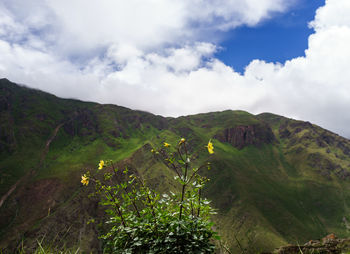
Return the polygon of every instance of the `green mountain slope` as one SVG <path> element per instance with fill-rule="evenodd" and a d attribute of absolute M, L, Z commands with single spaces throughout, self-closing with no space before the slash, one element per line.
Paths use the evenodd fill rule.
<path fill-rule="evenodd" d="M 85 223 L 93 217 L 102 218 L 103 212 L 98 208 L 97 201 L 86 198 L 90 187 L 84 189 L 80 183 L 80 175 L 87 169 L 96 168 L 99 159 L 112 159 L 119 162 L 120 167 L 126 166 L 140 172 L 154 187 L 164 191 L 173 188 L 172 178 L 174 173 L 166 168 L 161 162 L 154 159 L 150 152 L 152 145 L 160 145 L 165 141 L 173 143 L 185 136 L 194 152 L 198 150 L 198 164 L 208 158 L 204 146 L 212 138 L 216 152 L 210 159 L 213 169 L 202 172 L 211 178 L 205 191 L 219 212 L 215 219 L 217 229 L 229 247 L 234 251 L 245 249 L 249 252 L 266 251 L 290 242 L 303 243 L 310 239 L 317 239 L 328 233 L 335 233 L 340 236 L 348 236 L 350 191 L 349 185 L 350 141 L 310 123 L 298 121 L 267 113 L 256 116 L 242 111 L 225 111 L 175 118 L 167 118 L 112 105 L 103 105 L 59 98 L 43 92 L 19 86 L 1 78 L 0 83 L 0 248 L 14 248 L 23 241 L 30 247 L 36 239 L 45 236 L 46 240 L 60 244 L 64 242 L 68 245 L 79 244 L 83 250 L 96 250 L 100 247 L 96 236 L 100 226 Z"/>

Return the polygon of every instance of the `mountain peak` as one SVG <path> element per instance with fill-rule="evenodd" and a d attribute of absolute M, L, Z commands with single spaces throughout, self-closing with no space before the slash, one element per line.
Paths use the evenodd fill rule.
<path fill-rule="evenodd" d="M 87 248 L 99 246 L 94 225 L 86 226 L 86 220 L 98 216 L 95 204 L 87 198 L 80 185 L 81 174 L 87 170 L 96 170 L 97 162 L 102 159 L 111 159 L 136 170 L 154 187 L 166 192 L 173 184 L 174 173 L 150 154 L 151 147 L 161 147 L 164 141 L 175 145 L 183 136 L 188 142 L 188 149 L 198 152 L 193 160 L 199 164 L 207 161 L 205 145 L 211 139 L 215 148 L 215 154 L 210 157 L 211 171 L 201 171 L 206 177 L 210 178 L 205 193 L 220 214 L 216 218 L 218 231 L 234 252 L 239 252 L 238 239 L 243 247 L 252 250 L 269 250 L 293 241 L 301 242 L 320 237 L 330 231 L 342 237 L 348 232 L 348 208 L 350 204 L 349 174 L 350 160 L 350 141 L 308 122 L 299 121 L 268 113 L 253 115 L 248 112 L 228 110 L 173 118 L 167 118 L 112 105 L 105 105 L 58 98 L 47 93 L 19 86 L 6 79 L 0 79 L 0 200 L 3 204 L 0 208 L 0 231 L 4 233 L 0 241 L 0 248 L 10 248 L 18 243 L 18 231 L 26 235 L 26 241 L 36 243 L 36 238 L 44 234 L 49 241 L 59 235 L 67 235 L 71 244 L 76 244 L 73 239 L 96 239 L 94 243 L 85 241 Z M 80 236 L 83 228 L 89 228 L 85 238 Z M 12 221 L 10 228 L 7 221 Z"/>

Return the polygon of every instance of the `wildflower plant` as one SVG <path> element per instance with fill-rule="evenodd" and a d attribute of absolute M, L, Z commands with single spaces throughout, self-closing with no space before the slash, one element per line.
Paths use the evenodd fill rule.
<path fill-rule="evenodd" d="M 192 167 L 193 156 L 189 154 L 186 140 L 182 138 L 175 147 L 165 141 L 162 148 L 158 150 L 154 148 L 151 151 L 156 158 L 161 160 L 176 174 L 175 179 L 179 188 L 177 192 L 170 192 L 162 195 L 155 190 L 149 188 L 145 180 L 136 172 L 132 172 L 127 169 L 120 170 L 114 166 L 113 161 L 100 161 L 97 171 L 106 170 L 101 178 L 99 174 L 93 175 L 88 172 L 82 176 L 81 184 L 86 185 L 90 182 L 94 183 L 96 192 L 92 195 L 99 195 L 101 199 L 101 204 L 106 207 L 105 211 L 109 216 L 108 222 L 109 227 L 108 232 L 100 237 L 105 240 L 104 253 L 214 253 L 213 238 L 218 238 L 217 234 L 213 231 L 210 216 L 215 212 L 210 206 L 210 202 L 202 196 L 202 190 L 208 179 L 198 174 L 204 168 L 210 169 L 210 164 L 206 163 L 199 167 Z M 207 151 L 212 154 L 214 148 L 210 140 Z"/>

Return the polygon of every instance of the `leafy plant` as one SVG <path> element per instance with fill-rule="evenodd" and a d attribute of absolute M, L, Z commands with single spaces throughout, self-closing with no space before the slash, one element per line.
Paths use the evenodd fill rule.
<path fill-rule="evenodd" d="M 202 190 L 208 179 L 199 175 L 199 171 L 204 168 L 210 169 L 209 162 L 197 168 L 191 166 L 195 156 L 189 154 L 186 140 L 182 138 L 175 147 L 168 143 L 164 143 L 164 147 L 158 150 L 152 149 L 154 156 L 164 161 L 166 166 L 175 172 L 178 191 L 161 194 L 149 187 L 144 179 L 136 172 L 130 172 L 126 169 L 122 171 L 117 169 L 111 161 L 100 161 L 98 171 L 107 168 L 101 179 L 98 174 L 92 175 L 88 172 L 82 176 L 82 184 L 88 185 L 91 180 L 95 185 L 96 192 L 92 195 L 100 195 L 102 205 L 106 207 L 106 211 L 109 216 L 109 231 L 100 237 L 105 240 L 104 253 L 214 253 L 213 238 L 218 238 L 217 233 L 213 231 L 210 216 L 215 212 L 210 206 L 210 201 L 202 197 Z M 213 143 L 209 141 L 207 147 L 210 154 L 214 153 Z"/>

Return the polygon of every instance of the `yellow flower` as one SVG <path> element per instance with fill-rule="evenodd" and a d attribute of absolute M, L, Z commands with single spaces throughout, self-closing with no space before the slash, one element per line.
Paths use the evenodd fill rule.
<path fill-rule="evenodd" d="M 99 169 L 98 167 L 99 170 L 103 168 L 105 163 L 104 162 L 103 160 L 100 160 L 99 165 Z"/>
<path fill-rule="evenodd" d="M 179 141 L 179 145 L 180 145 L 185 142 L 185 138 L 181 138 L 180 143 Z"/>
<path fill-rule="evenodd" d="M 215 152 L 213 151 L 214 149 L 213 145 L 210 139 L 207 146 L 206 146 L 208 150 L 209 154 L 213 154 Z"/>
<path fill-rule="evenodd" d="M 164 142 L 164 147 L 169 147 L 171 145 L 168 143 Z"/>
<path fill-rule="evenodd" d="M 81 182 L 82 184 L 87 186 L 89 183 L 89 179 L 86 175 L 85 173 L 81 178 L 82 178 Z"/>

